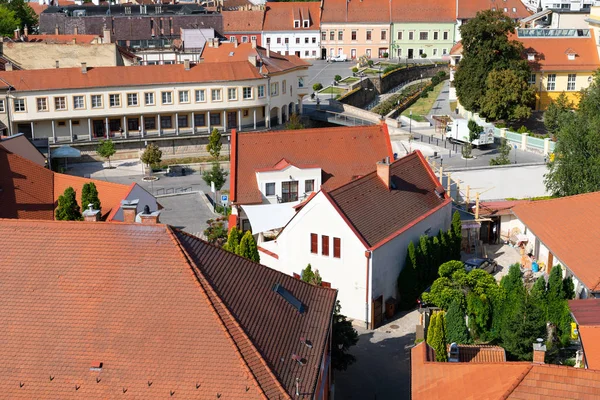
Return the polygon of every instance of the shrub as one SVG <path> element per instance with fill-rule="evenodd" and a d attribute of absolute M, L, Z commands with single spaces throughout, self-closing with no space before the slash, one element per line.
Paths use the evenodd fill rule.
<path fill-rule="evenodd" d="M 439 71 L 437 75 L 440 79 L 440 80 L 444 79 L 446 76 L 447 75 L 445 71 L 440 71 L 440 73 Z"/>
<path fill-rule="evenodd" d="M 383 53 L 383 58 L 388 58 L 389 54 L 386 52 Z"/>
<path fill-rule="evenodd" d="M 335 75 L 334 79 L 337 83 L 338 82 L 343 78 L 339 75 Z"/>
<path fill-rule="evenodd" d="M 446 314 L 447 330 L 447 341 L 450 343 L 464 344 L 469 343 L 470 339 L 468 330 L 465 321 L 465 309 L 459 301 L 453 301 L 450 305 Z"/>
<path fill-rule="evenodd" d="M 58 201 L 58 206 L 55 211 L 55 220 L 72 221 L 77 221 L 82 219 L 80 208 L 76 201 L 76 195 L 75 190 L 71 187 L 67 187 L 62 195 L 59 196 Z"/>
<path fill-rule="evenodd" d="M 101 210 L 101 204 L 98 196 L 98 192 L 96 186 L 92 181 L 88 183 L 84 184 L 82 188 L 81 201 L 82 208 L 86 210 L 90 203 L 94 210 Z"/>
<path fill-rule="evenodd" d="M 524 133 L 530 133 L 530 131 L 526 126 L 522 125 L 517 131 L 517 133 L 523 134 Z"/>
<path fill-rule="evenodd" d="M 419 56 L 424 59 L 425 58 L 427 58 L 427 54 L 425 53 L 423 53 Z"/>
<path fill-rule="evenodd" d="M 368 64 L 369 67 L 372 67 L 374 65 L 374 61 L 372 60 L 368 60 L 367 64 Z"/>
<path fill-rule="evenodd" d="M 323 85 L 320 83 L 314 83 L 312 89 L 313 87 L 313 91 L 315 91 L 315 92 L 320 90 L 323 89 Z"/>
<path fill-rule="evenodd" d="M 352 70 L 353 73 L 357 73 L 358 72 L 358 68 L 357 67 L 353 67 Z"/>

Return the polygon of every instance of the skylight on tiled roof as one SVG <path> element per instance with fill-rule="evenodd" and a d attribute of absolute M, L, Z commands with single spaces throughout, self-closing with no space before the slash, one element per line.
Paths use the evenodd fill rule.
<path fill-rule="evenodd" d="M 303 314 L 305 310 L 305 307 L 300 300 L 283 287 L 280 283 L 274 284 L 273 290 L 281 296 L 301 314 Z"/>

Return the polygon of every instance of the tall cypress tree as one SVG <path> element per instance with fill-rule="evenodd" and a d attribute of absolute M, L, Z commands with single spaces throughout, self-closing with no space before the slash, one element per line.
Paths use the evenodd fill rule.
<path fill-rule="evenodd" d="M 234 226 L 229 232 L 227 241 L 223 247 L 223 249 L 224 249 L 230 252 L 235 253 L 237 254 L 240 241 L 241 232 L 238 228 Z"/>
<path fill-rule="evenodd" d="M 75 221 L 83 219 L 82 218 L 79 205 L 77 203 L 76 198 L 76 194 L 72 186 L 65 189 L 63 194 L 59 196 L 57 209 L 55 211 L 55 220 L 71 221 Z"/>
<path fill-rule="evenodd" d="M 414 306 L 418 295 L 419 295 L 420 285 L 417 280 L 417 258 L 416 249 L 414 243 L 411 241 L 408 246 L 406 258 L 405 257 L 404 265 L 398 277 L 397 285 L 400 298 L 400 303 L 402 308 L 410 308 Z"/>
<path fill-rule="evenodd" d="M 95 184 L 93 182 L 89 182 L 84 184 L 82 188 L 81 199 L 81 207 L 86 210 L 91 203 L 94 210 L 101 210 L 101 204 L 98 195 L 98 191 Z"/>
<path fill-rule="evenodd" d="M 447 342 L 450 343 L 464 344 L 469 343 L 470 340 L 468 330 L 465 321 L 465 311 L 460 302 L 455 300 L 451 304 L 446 314 L 447 332 Z"/>
<path fill-rule="evenodd" d="M 253 236 L 250 231 L 246 231 L 241 240 L 239 245 L 237 254 L 248 259 L 256 262 L 260 262 L 257 246 Z"/>

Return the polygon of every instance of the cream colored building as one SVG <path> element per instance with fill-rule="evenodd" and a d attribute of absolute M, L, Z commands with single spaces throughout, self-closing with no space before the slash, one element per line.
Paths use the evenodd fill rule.
<path fill-rule="evenodd" d="M 106 137 L 124 138 L 175 135 L 205 134 L 214 128 L 225 130 L 236 129 L 240 130 L 265 128 L 287 121 L 292 112 L 301 112 L 301 100 L 308 92 L 306 85 L 308 64 L 296 58 L 289 58 L 249 44 L 219 44 L 215 42 L 206 53 L 204 61 L 195 65 L 185 64 L 145 66 L 89 68 L 85 65 L 75 68 L 0 72 L 0 83 L 4 88 L 0 98 L 0 118 L 9 128 L 11 134 L 22 132 L 30 138 L 50 138 L 51 142 L 89 141 Z"/>

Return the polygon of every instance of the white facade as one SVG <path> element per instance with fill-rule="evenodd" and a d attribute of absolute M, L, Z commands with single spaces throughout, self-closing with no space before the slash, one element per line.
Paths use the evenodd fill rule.
<path fill-rule="evenodd" d="M 286 163 L 285 167 L 279 170 L 256 172 L 257 183 L 263 197 L 263 203 L 269 203 L 274 204 L 279 203 L 283 198 L 283 202 L 302 200 L 308 196 L 311 192 L 320 190 L 322 173 L 320 168 L 300 168 Z M 290 186 L 298 188 L 296 189 L 297 197 L 289 196 L 289 182 L 296 182 Z"/>
<path fill-rule="evenodd" d="M 449 204 L 382 245 L 369 249 L 353 231 L 332 205 L 323 193 L 319 192 L 315 197 L 308 202 L 288 224 L 275 241 L 259 243 L 259 246 L 277 255 L 278 259 L 265 252 L 261 252 L 261 263 L 288 274 L 299 274 L 310 263 L 313 270 L 318 269 L 323 281 L 331 283 L 331 287 L 339 290 L 338 297 L 342 307 L 342 312 L 349 317 L 361 321 L 371 321 L 372 300 L 382 295 L 384 302 L 392 297 L 397 298 L 397 278 L 403 266 L 409 241 L 417 241 L 422 234 L 436 235 L 441 229 L 448 229 L 451 219 L 451 204 Z M 311 253 L 311 234 L 318 235 L 316 254 Z M 334 238 L 340 239 L 340 258 L 334 256 Z M 323 255 L 323 240 L 329 242 L 328 255 Z M 370 249 L 370 259 L 366 257 Z"/>
<path fill-rule="evenodd" d="M 569 11 L 585 11 L 589 12 L 590 7 L 600 5 L 600 1 L 596 0 L 522 0 L 523 3 L 528 10 L 535 12 L 547 9 L 553 9 Z"/>
<path fill-rule="evenodd" d="M 295 31 L 291 30 L 289 31 L 263 32 L 265 43 L 270 45 L 270 49 L 283 55 L 295 55 L 301 58 L 308 59 L 315 59 L 320 58 L 320 34 L 318 30 L 309 31 L 305 30 L 301 31 Z"/>

